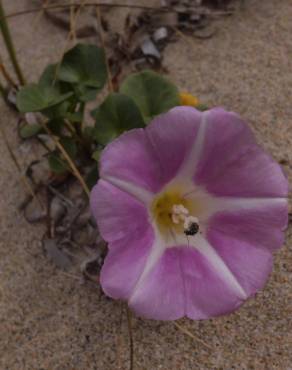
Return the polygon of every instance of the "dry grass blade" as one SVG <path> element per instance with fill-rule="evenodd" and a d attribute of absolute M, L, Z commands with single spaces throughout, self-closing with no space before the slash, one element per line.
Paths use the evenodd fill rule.
<path fill-rule="evenodd" d="M 19 163 L 9 143 L 4 130 L 0 124 L 0 131 L 4 141 L 6 147 L 9 153 L 11 158 L 15 165 L 20 175 L 21 180 L 28 191 L 31 195 L 39 204 L 42 211 L 45 211 L 45 207 L 41 200 L 39 198 L 35 193 L 33 189 L 25 175 L 23 175 L 20 164 Z"/>
<path fill-rule="evenodd" d="M 108 78 L 108 89 L 110 93 L 114 91 L 112 82 L 112 78 L 111 74 L 110 69 L 108 58 L 106 54 L 105 42 L 103 29 L 102 25 L 101 12 L 99 7 L 96 7 L 96 15 L 98 23 L 98 26 L 100 34 L 102 45 L 103 49 L 105 53 L 105 59 L 107 72 Z"/>
<path fill-rule="evenodd" d="M 134 370 L 134 345 L 132 329 L 132 322 L 131 313 L 128 307 L 127 308 L 127 319 L 128 329 L 130 345 L 130 368 L 128 369 L 133 370 Z"/>
<path fill-rule="evenodd" d="M 90 192 L 90 191 L 83 178 L 80 172 L 66 151 L 62 145 L 59 141 L 51 132 L 48 128 L 45 123 L 41 122 L 42 125 L 45 130 L 48 134 L 53 140 L 56 146 L 62 154 L 68 163 L 73 174 L 78 180 L 80 183 L 83 189 L 88 196 L 89 198 Z"/>
<path fill-rule="evenodd" d="M 33 21 L 33 28 L 36 28 L 45 12 L 45 10 L 49 3 L 49 0 L 45 0 L 43 5 L 42 6 L 42 7 L 39 12 L 36 16 Z"/>
<path fill-rule="evenodd" d="M 113 4 L 106 2 L 89 2 L 85 5 L 84 6 L 83 1 L 79 2 L 74 2 L 70 4 L 67 3 L 51 5 L 46 7 L 47 10 L 60 9 L 60 10 L 65 9 L 69 9 L 72 5 L 76 7 L 81 6 L 93 7 L 96 6 L 103 6 L 111 8 L 128 8 L 146 10 L 153 10 L 165 12 L 176 12 L 175 10 L 166 7 L 162 8 L 135 4 L 125 4 L 121 3 L 117 4 Z M 11 13 L 6 15 L 6 18 L 10 18 L 22 15 L 24 15 L 32 13 L 39 12 L 44 7 L 36 7 L 38 8 L 33 8 L 16 12 Z"/>
<path fill-rule="evenodd" d="M 10 75 L 5 67 L 4 63 L 3 62 L 1 55 L 0 58 L 0 70 L 4 78 L 7 82 L 10 85 L 14 87 L 17 87 L 17 84 Z"/>
<path fill-rule="evenodd" d="M 2 34 L 3 40 L 11 62 L 14 69 L 16 75 L 20 84 L 23 85 L 25 84 L 25 79 L 18 61 L 15 49 L 8 24 L 7 19 L 2 2 L 2 0 L 0 0 L 0 30 Z"/>
<path fill-rule="evenodd" d="M 174 321 L 174 325 L 181 331 L 197 342 L 198 342 L 205 346 L 207 349 L 212 350 L 213 350 L 211 346 L 208 345 L 208 344 L 198 337 L 197 337 L 187 329 L 183 327 L 179 324 L 175 322 Z"/>
<path fill-rule="evenodd" d="M 65 44 L 64 48 L 61 55 L 60 60 L 57 65 L 55 71 L 55 76 L 54 83 L 57 79 L 57 76 L 66 51 L 70 44 L 71 39 L 75 42 L 76 36 L 76 30 L 75 25 L 76 27 L 77 20 L 80 14 L 82 7 L 86 5 L 86 0 L 82 0 L 78 5 L 77 3 L 78 8 L 75 12 L 75 14 L 74 15 L 74 11 L 76 4 L 72 2 L 68 8 L 71 10 L 73 7 L 73 12 L 72 16 L 70 11 L 70 28 Z M 47 10 L 51 7 L 46 7 Z"/>
<path fill-rule="evenodd" d="M 77 38 L 76 35 L 76 26 L 75 11 L 74 2 L 75 1 L 71 0 L 70 13 L 70 34 L 74 43 L 75 43 Z"/>

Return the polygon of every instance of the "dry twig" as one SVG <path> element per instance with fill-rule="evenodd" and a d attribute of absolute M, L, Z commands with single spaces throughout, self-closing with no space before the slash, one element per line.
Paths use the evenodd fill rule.
<path fill-rule="evenodd" d="M 183 327 L 179 324 L 175 322 L 174 321 L 174 325 L 181 331 L 185 334 L 187 335 L 194 340 L 204 345 L 207 349 L 212 350 L 213 350 L 211 346 L 210 346 L 201 339 L 193 334 L 187 329 Z"/>
<path fill-rule="evenodd" d="M 17 88 L 17 84 L 13 79 L 7 70 L 4 64 L 1 55 L 0 57 L 0 70 L 4 78 L 10 86 Z"/>
<path fill-rule="evenodd" d="M 113 4 L 106 2 L 98 1 L 100 2 L 89 2 L 85 5 L 84 6 L 83 1 L 78 1 L 80 2 L 76 2 L 69 4 L 68 3 L 51 5 L 46 7 L 46 10 L 63 9 L 67 9 L 73 6 L 77 7 L 80 6 L 92 7 L 99 6 L 103 6 L 111 8 L 128 8 L 146 10 L 152 10 L 166 12 L 176 12 L 176 11 L 166 7 L 162 8 L 147 6 L 132 4 Z M 39 12 L 44 7 L 36 7 L 38 8 L 33 8 L 20 11 L 11 13 L 6 15 L 6 18 L 10 18 L 22 15 L 30 14 L 31 13 Z"/>
<path fill-rule="evenodd" d="M 103 29 L 102 25 L 101 12 L 99 7 L 97 5 L 96 10 L 96 17 L 97 17 L 100 34 L 101 41 L 105 54 L 106 67 L 108 76 L 108 89 L 110 93 L 114 91 L 112 82 L 112 78 L 110 70 L 109 62 L 108 58 L 106 54 L 105 42 Z"/>

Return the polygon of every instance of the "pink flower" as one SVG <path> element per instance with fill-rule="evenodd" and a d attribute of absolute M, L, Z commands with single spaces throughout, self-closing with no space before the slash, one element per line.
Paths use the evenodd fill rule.
<path fill-rule="evenodd" d="M 202 113 L 192 107 L 177 107 L 153 120 L 145 129 L 134 129 L 122 135 L 106 147 L 100 160 L 100 179 L 91 194 L 91 206 L 102 236 L 108 243 L 109 251 L 101 272 L 101 284 L 105 293 L 112 298 L 127 300 L 131 308 L 139 315 L 150 319 L 173 320 L 185 316 L 194 319 L 204 319 L 230 312 L 237 308 L 249 297 L 263 287 L 272 268 L 272 252 L 281 246 L 284 238 L 283 231 L 287 225 L 287 181 L 279 165 L 275 162 L 256 144 L 253 134 L 244 122 L 234 113 L 217 108 Z"/>

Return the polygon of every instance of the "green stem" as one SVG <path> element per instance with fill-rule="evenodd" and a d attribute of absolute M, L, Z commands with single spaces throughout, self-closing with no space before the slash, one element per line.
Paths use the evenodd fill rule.
<path fill-rule="evenodd" d="M 17 76 L 19 81 L 21 85 L 25 85 L 25 80 L 23 75 L 19 64 L 17 58 L 13 43 L 9 29 L 4 10 L 2 3 L 2 0 L 0 0 L 0 29 L 2 33 L 3 38 L 12 63 Z"/>

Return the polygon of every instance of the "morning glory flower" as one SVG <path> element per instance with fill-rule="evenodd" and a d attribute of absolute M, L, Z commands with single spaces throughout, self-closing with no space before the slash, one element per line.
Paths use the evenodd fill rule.
<path fill-rule="evenodd" d="M 100 179 L 91 194 L 91 208 L 96 218 L 101 235 L 108 243 L 109 250 L 102 268 L 100 280 L 104 292 L 112 298 L 126 300 L 131 308 L 140 316 L 151 319 L 172 320 L 185 316 L 194 319 L 204 319 L 228 313 L 236 309 L 249 297 L 263 287 L 272 268 L 272 252 L 283 244 L 283 231 L 287 224 L 287 181 L 279 165 L 258 146 L 251 131 L 237 114 L 217 108 L 202 112 L 190 107 L 177 107 L 157 117 L 144 129 L 135 129 L 125 133 L 105 147 L 100 162 Z"/>

